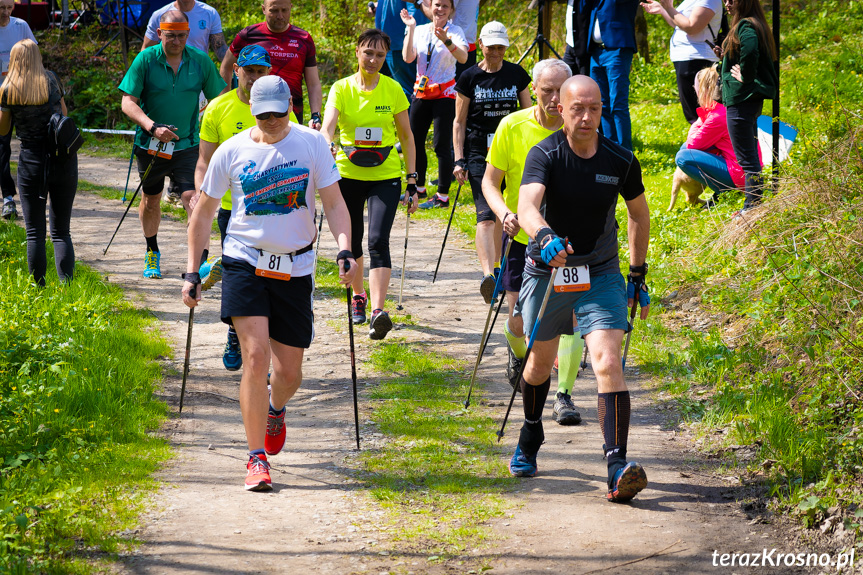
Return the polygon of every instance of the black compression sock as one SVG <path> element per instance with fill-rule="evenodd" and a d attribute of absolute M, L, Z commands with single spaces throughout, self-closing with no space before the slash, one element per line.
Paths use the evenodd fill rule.
<path fill-rule="evenodd" d="M 524 453 L 531 456 L 535 456 L 544 440 L 544 432 L 541 420 L 536 422 L 531 422 L 525 421 L 521 429 L 518 443 Z"/>
<path fill-rule="evenodd" d="M 538 386 L 531 385 L 522 377 L 520 381 L 520 385 L 522 393 L 524 414 L 527 422 L 538 422 L 541 418 L 550 387 L 550 377 L 544 382 Z"/>
<path fill-rule="evenodd" d="M 614 473 L 626 464 L 627 441 L 630 417 L 630 395 L 628 391 L 604 393 L 598 393 L 598 418 L 602 426 L 605 443 L 603 449 L 608 462 L 609 480 L 613 477 Z"/>
<path fill-rule="evenodd" d="M 145 237 L 146 242 L 147 246 L 147 250 L 155 253 L 159 251 L 157 240 L 157 235 L 154 235 L 150 237 Z"/>

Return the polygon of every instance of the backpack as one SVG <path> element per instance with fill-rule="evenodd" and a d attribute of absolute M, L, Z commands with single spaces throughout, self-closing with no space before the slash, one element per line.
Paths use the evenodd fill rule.
<path fill-rule="evenodd" d="M 62 115 L 62 113 L 53 113 L 48 123 L 50 143 L 52 151 L 52 156 L 65 158 L 75 154 L 79 150 L 83 143 L 83 136 L 72 118 Z"/>

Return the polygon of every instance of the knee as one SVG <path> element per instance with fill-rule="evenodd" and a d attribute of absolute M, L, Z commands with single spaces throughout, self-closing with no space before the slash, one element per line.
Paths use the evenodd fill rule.
<path fill-rule="evenodd" d="M 591 366 L 598 378 L 607 379 L 616 379 L 622 376 L 622 364 L 619 354 L 601 350 L 599 350 L 595 353 L 591 348 Z"/>
<path fill-rule="evenodd" d="M 266 375 L 269 370 L 270 360 L 270 355 L 264 345 L 251 344 L 244 342 L 241 346 L 243 361 L 243 368 L 256 376 Z"/>
<path fill-rule="evenodd" d="M 679 168 L 684 169 L 691 162 L 692 156 L 688 149 L 682 149 L 678 151 L 675 157 L 675 163 Z"/>

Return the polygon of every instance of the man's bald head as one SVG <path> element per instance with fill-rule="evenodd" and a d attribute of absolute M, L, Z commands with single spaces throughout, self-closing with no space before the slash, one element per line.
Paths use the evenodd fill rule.
<path fill-rule="evenodd" d="M 567 99 L 571 99 L 575 97 L 591 97 L 601 102 L 601 93 L 598 85 L 593 79 L 588 76 L 582 75 L 577 75 L 569 78 L 564 82 L 561 88 L 561 101 L 566 106 Z"/>
<path fill-rule="evenodd" d="M 590 144 L 595 144 L 602 115 L 602 99 L 598 84 L 592 78 L 582 75 L 578 75 L 567 79 L 561 87 L 561 100 L 559 106 L 559 110 L 564 123 L 563 129 L 571 143 L 578 146 Z"/>
<path fill-rule="evenodd" d="M 184 22 L 188 23 L 188 16 L 184 12 L 177 10 L 169 10 L 163 14 L 160 18 L 160 22 L 169 23 L 179 23 Z"/>

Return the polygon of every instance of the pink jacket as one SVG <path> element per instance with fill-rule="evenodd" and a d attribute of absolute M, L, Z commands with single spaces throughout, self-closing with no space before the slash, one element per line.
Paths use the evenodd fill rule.
<path fill-rule="evenodd" d="M 727 126 L 726 109 L 723 104 L 717 103 L 713 110 L 708 111 L 700 107 L 696 110 L 699 118 L 690 128 L 686 144 L 687 148 L 700 150 L 715 153 L 722 156 L 726 163 L 731 179 L 739 189 L 743 189 L 745 184 L 744 173 L 736 159 Z"/>

